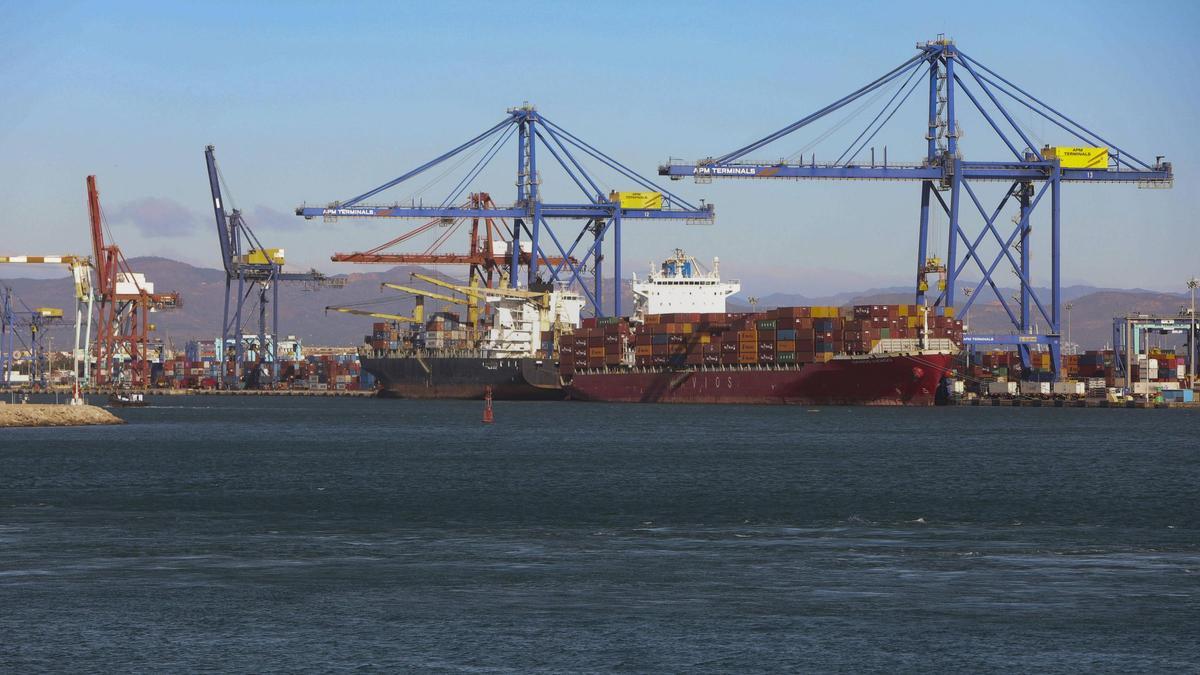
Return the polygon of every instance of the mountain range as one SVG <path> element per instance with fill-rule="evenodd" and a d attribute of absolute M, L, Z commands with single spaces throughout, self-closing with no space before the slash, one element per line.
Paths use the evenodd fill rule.
<path fill-rule="evenodd" d="M 314 291 L 296 282 L 280 287 L 280 334 L 299 336 L 307 345 L 351 345 L 360 343 L 375 319 L 325 311 L 326 306 L 351 306 L 397 314 L 410 314 L 413 304 L 411 298 L 379 287 L 383 281 L 406 284 L 412 271 L 446 277 L 438 271 L 415 266 L 398 266 L 375 272 L 343 275 L 347 284 L 341 289 L 322 288 Z M 158 337 L 180 349 L 188 339 L 211 339 L 219 334 L 224 298 L 225 272 L 158 257 L 131 258 L 131 268 L 145 274 L 159 292 L 178 291 L 184 300 L 181 309 L 152 315 Z M 1113 317 L 1133 312 L 1175 315 L 1189 302 L 1187 295 L 1144 290 L 1072 286 L 1063 289 L 1063 301 L 1070 305 L 1070 338 L 1084 348 L 1099 348 L 1111 342 Z M 760 310 L 776 306 L 807 305 L 896 304 L 913 302 L 912 289 L 889 287 L 815 297 L 784 293 L 763 294 L 754 299 L 739 294 L 730 298 L 729 311 Z M 72 300 L 69 277 L 51 279 L 6 278 L 0 280 L 19 300 L 15 310 L 46 306 L 63 308 L 70 319 Z M 966 316 L 972 332 L 1010 332 L 1006 313 L 988 289 Z M 242 324 L 247 333 L 257 332 L 257 297 L 248 299 Z M 628 314 L 634 303 L 628 280 L 622 284 L 622 310 Z M 72 333 L 66 325 L 51 332 L 57 345 L 66 345 Z M 604 307 L 610 312 L 612 281 L 607 281 Z M 430 301 L 426 305 L 427 312 L 443 309 L 443 303 Z M 1007 300 L 1016 293 L 1015 289 L 1000 289 Z M 1068 330 L 1064 316 L 1064 337 Z M 1046 297 L 1049 291 L 1038 289 Z"/>

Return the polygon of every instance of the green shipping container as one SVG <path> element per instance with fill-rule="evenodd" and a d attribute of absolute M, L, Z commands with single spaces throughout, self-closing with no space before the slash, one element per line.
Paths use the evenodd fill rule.
<path fill-rule="evenodd" d="M 757 330 L 762 331 L 775 331 L 777 323 L 776 319 L 765 319 L 756 321 Z"/>
<path fill-rule="evenodd" d="M 796 360 L 796 356 L 794 352 L 780 352 L 776 354 L 776 361 L 780 363 L 794 363 Z"/>

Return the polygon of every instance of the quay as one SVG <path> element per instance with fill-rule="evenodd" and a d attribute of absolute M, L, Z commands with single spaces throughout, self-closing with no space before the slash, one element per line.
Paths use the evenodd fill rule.
<path fill-rule="evenodd" d="M 953 399 L 950 405 L 980 407 L 1045 407 L 1068 408 L 1101 408 L 1124 409 L 1173 409 L 1177 408 L 1200 409 L 1200 402 L 1158 402 L 1141 400 L 1129 401 L 1110 401 L 1103 399 L 1051 399 L 1029 398 L 976 398 L 974 399 Z"/>

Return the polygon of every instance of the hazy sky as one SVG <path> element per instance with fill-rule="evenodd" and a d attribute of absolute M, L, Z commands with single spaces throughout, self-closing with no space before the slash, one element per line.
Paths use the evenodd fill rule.
<path fill-rule="evenodd" d="M 1121 185 L 1067 186 L 1064 198 L 1064 276 L 1068 282 L 1178 290 L 1197 269 L 1199 192 L 1192 183 L 1200 142 L 1196 127 L 1200 11 L 1193 2 L 1133 3 L 1097 2 L 957 3 L 936 14 L 928 3 L 686 2 L 646 3 L 161 3 L 5 3 L 0 28 L 0 138 L 1 254 L 89 253 L 83 178 L 96 173 L 108 223 L 127 255 L 163 255 L 210 267 L 220 266 L 202 152 L 212 142 L 233 197 L 263 239 L 288 251 L 289 263 L 336 272 L 350 269 L 327 261 L 331 252 L 367 249 L 419 223 L 399 220 L 308 222 L 290 215 L 295 206 L 349 198 L 407 171 L 502 120 L 505 109 L 530 100 L 548 117 L 647 176 L 668 157 L 695 159 L 729 151 L 808 114 L 882 74 L 914 53 L 914 44 L 945 32 L 972 56 L 1145 160 L 1163 154 L 1174 163 L 1179 181 L 1173 190 L 1143 190 Z M 624 228 L 625 271 L 640 271 L 678 245 L 706 260 L 719 254 L 725 276 L 741 278 L 749 292 L 818 293 L 911 282 L 916 252 L 918 184 L 731 181 L 669 184 L 679 194 L 717 204 L 714 227 L 638 222 Z M 894 161 L 918 161 L 924 152 L 922 100 L 916 95 L 874 142 Z M 861 114 L 823 143 L 814 143 L 829 124 L 781 141 L 754 157 L 773 160 L 802 150 L 832 161 L 879 106 Z M 505 204 L 514 198 L 515 143 L 475 185 Z M 981 119 L 963 116 L 963 153 L 970 159 L 1004 159 Z M 428 187 L 422 181 L 381 195 L 381 200 L 442 199 L 454 180 Z M 1040 143 L 1075 144 L 1027 112 L 1017 113 Z M 578 192 L 545 169 L 546 201 L 577 201 Z M 559 237 L 572 238 L 574 225 L 561 224 Z M 1035 263 L 1046 263 L 1045 248 L 1034 248 Z M 630 187 L 602 173 L 611 188 Z"/>

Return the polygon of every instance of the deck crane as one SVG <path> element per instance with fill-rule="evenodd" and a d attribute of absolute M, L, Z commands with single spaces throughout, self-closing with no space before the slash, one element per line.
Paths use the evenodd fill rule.
<path fill-rule="evenodd" d="M 330 259 L 335 262 L 391 264 L 469 265 L 468 283 L 484 287 L 494 287 L 497 282 L 506 283 L 511 276 L 509 269 L 510 260 L 506 254 L 512 247 L 507 234 L 510 230 L 507 224 L 495 218 L 439 218 L 431 220 L 387 242 L 366 251 L 350 253 L 335 253 Z M 438 227 L 446 229 L 421 253 L 397 253 L 389 249 Z M 437 251 L 469 220 L 471 224 L 469 232 L 468 254 L 442 253 Z M 471 194 L 461 208 L 478 210 L 497 208 L 489 193 L 479 192 Z M 560 257 L 543 258 L 539 262 L 544 265 L 561 265 L 564 259 Z M 531 257 L 528 252 L 520 252 L 520 263 L 528 267 Z"/>
<path fill-rule="evenodd" d="M 227 213 L 222 195 L 222 178 L 215 157 L 215 147 L 209 144 L 204 151 L 224 270 L 226 274 L 224 307 L 221 331 L 221 350 L 226 350 L 232 332 L 234 341 L 233 372 L 222 369 L 222 388 L 230 388 L 243 380 L 242 370 L 245 348 L 242 331 L 244 306 L 251 293 L 257 292 L 258 313 L 257 352 L 260 360 L 271 364 L 269 380 L 272 385 L 278 382 L 277 338 L 279 334 L 279 283 L 284 282 L 302 282 L 313 288 L 322 287 L 343 288 L 346 282 L 345 278 L 331 278 L 315 270 L 301 273 L 284 272 L 285 257 L 283 248 L 265 248 L 247 223 L 240 209 L 234 208 Z M 233 323 L 230 322 L 230 300 L 236 284 Z M 268 333 L 266 315 L 268 303 L 271 307 L 271 323 Z"/>
<path fill-rule="evenodd" d="M 602 315 L 603 242 L 610 231 L 613 238 L 614 313 L 620 314 L 621 268 L 621 223 L 628 218 L 711 223 L 715 212 L 710 203 L 696 206 L 640 176 L 537 111 L 535 107 L 527 104 L 509 109 L 504 120 L 457 147 L 384 184 L 352 198 L 322 207 L 300 206 L 295 213 L 306 218 L 379 217 L 434 219 L 510 219 L 512 223 L 506 254 L 509 258 L 509 285 L 515 289 L 520 283 L 518 272 L 525 254 L 529 254 L 527 283 L 537 282 L 542 265 L 549 270 L 549 281 L 579 284 L 598 315 Z M 458 156 L 462 162 L 481 150 L 480 157 L 457 183 L 448 196 L 436 204 L 415 203 L 374 206 L 365 203 L 370 199 Z M 517 137 L 517 161 L 516 200 L 509 206 L 481 203 L 460 205 L 460 198 L 511 137 Z M 625 193 L 604 192 L 579 162 L 580 157 L 606 166 L 638 189 L 662 196 L 662 203 L 638 204 L 624 198 Z M 571 182 L 583 193 L 584 202 L 568 203 L 543 201 L 541 167 L 557 165 Z M 551 226 L 552 221 L 580 222 L 584 223 L 568 247 Z M 544 236 L 553 242 L 559 262 L 551 264 Z M 590 234 L 592 238 L 578 262 L 573 257 L 583 239 Z M 593 279 L 590 291 L 583 278 L 589 264 Z M 548 152 L 554 163 L 547 162 L 543 152 Z"/>
<path fill-rule="evenodd" d="M 413 317 L 381 312 L 375 312 L 359 309 L 352 307 L 326 306 L 325 311 L 334 311 L 348 314 L 382 319 L 395 322 L 423 323 L 423 319 L 416 316 L 421 312 L 416 312 Z"/>
<path fill-rule="evenodd" d="M 89 213 L 96 279 L 94 287 L 97 304 L 96 367 L 91 381 L 97 385 L 124 383 L 136 389 L 149 386 L 148 333 L 155 328 L 149 321 L 149 313 L 179 308 L 182 302 L 178 293 L 155 293 L 153 283 L 147 281 L 144 274 L 133 272 L 118 245 L 105 239 L 105 225 L 94 174 L 86 179 Z M 119 362 L 123 357 L 129 360 L 128 378 L 123 375 Z"/>
<path fill-rule="evenodd" d="M 360 309 L 364 306 L 378 304 L 379 301 L 370 301 L 342 306 L 327 306 L 325 310 L 360 316 L 364 316 L 400 322 L 414 323 L 420 325 L 425 322 L 424 301 L 426 297 L 444 301 L 453 304 L 468 305 L 468 298 L 460 298 L 389 283 L 382 283 L 380 289 L 387 288 L 413 295 L 415 304 L 411 316 Z"/>
<path fill-rule="evenodd" d="M 87 356 L 90 351 L 90 341 L 94 296 L 91 279 L 91 259 L 86 256 L 64 255 L 54 256 L 0 256 L 0 264 L 42 264 L 65 265 L 70 269 L 74 286 L 76 305 L 75 310 L 73 358 L 75 387 L 86 386 L 90 379 L 90 361 Z M 8 344 L 9 357 L 11 361 L 11 338 Z M 3 340 L 0 340 L 0 351 L 4 351 Z"/>
<path fill-rule="evenodd" d="M 713 178 L 885 180 L 920 181 L 921 190 L 915 304 L 927 305 L 927 293 L 933 297 L 932 308 L 949 316 L 954 313 L 960 276 L 973 261 L 982 275 L 958 313 L 966 314 L 986 283 L 992 290 L 1015 328 L 1015 334 L 965 337 L 967 344 L 1016 344 L 1029 373 L 1031 344 L 1048 346 L 1056 380 L 1060 372 L 1060 332 L 1062 311 L 1060 273 L 1061 194 L 1064 183 L 1118 183 L 1149 187 L 1171 187 L 1174 169 L 1160 156 L 1150 165 L 1055 109 L 961 50 L 953 41 L 940 36 L 935 40 L 916 44 L 917 54 L 868 84 L 788 126 L 731 152 L 692 163 L 671 162 L 659 167 L 659 173 L 674 180 L 690 177 L 705 183 Z M 834 162 L 800 161 L 753 162 L 743 158 L 862 99 L 882 98 L 892 87 L 896 91 L 866 127 Z M 876 161 L 873 147 L 868 161 L 863 151 L 923 81 L 927 86 L 928 118 L 924 130 L 924 158 L 917 164 L 888 163 L 886 149 L 881 162 Z M 1034 288 L 1031 272 L 1031 216 L 1048 191 L 1050 195 L 1050 299 L 1043 298 Z M 964 158 L 958 110 L 969 103 L 1012 156 L 998 161 Z M 1005 104 L 1015 103 L 1085 148 L 1038 148 Z M 948 219 L 946 258 L 930 254 L 930 210 L 934 203 Z M 998 286 L 996 268 L 1006 262 L 1020 282 L 1019 304 L 1015 312 Z M 997 206 L 989 212 L 975 186 L 991 182 L 1005 187 Z M 999 215 L 1010 202 L 1016 203 L 1015 226 L 1007 236 L 1002 236 Z M 981 257 L 980 246 L 990 236 L 1000 250 L 989 264 Z M 973 207 L 983 222 L 973 238 L 964 226 Z M 1090 162 L 1069 161 L 1061 150 L 1076 151 Z M 1034 308 L 1046 330 L 1035 335 Z"/>
<path fill-rule="evenodd" d="M 411 273 L 411 278 L 427 282 L 471 297 L 470 307 L 476 307 L 476 303 L 491 303 L 501 315 L 491 328 L 498 329 L 502 335 L 507 329 L 514 329 L 519 319 L 536 317 L 539 330 L 553 330 L 556 335 L 555 344 L 559 335 L 566 331 L 572 322 L 571 316 L 577 316 L 579 307 L 571 311 L 571 300 L 553 291 L 553 286 L 549 284 L 534 285 L 527 289 L 496 288 L 492 289 L 481 289 L 466 285 L 457 284 L 419 273 Z M 535 343 L 531 348 L 536 349 Z"/>

